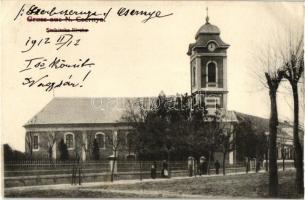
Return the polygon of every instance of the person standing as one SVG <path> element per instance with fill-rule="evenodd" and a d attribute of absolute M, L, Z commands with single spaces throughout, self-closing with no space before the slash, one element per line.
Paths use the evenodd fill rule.
<path fill-rule="evenodd" d="M 189 156 L 188 159 L 188 168 L 189 176 L 192 177 L 193 176 L 194 164 L 194 158 L 191 156 Z"/>
<path fill-rule="evenodd" d="M 167 178 L 168 176 L 168 165 L 166 160 L 164 160 L 162 164 L 162 170 L 161 175 L 163 178 Z"/>
<path fill-rule="evenodd" d="M 246 167 L 246 172 L 247 174 L 250 170 L 250 160 L 247 156 L 245 159 Z"/>
<path fill-rule="evenodd" d="M 156 172 L 157 170 L 156 165 L 156 161 L 154 161 L 151 167 L 151 178 L 154 179 L 156 178 Z"/>
<path fill-rule="evenodd" d="M 202 174 L 206 175 L 207 173 L 207 162 L 205 157 L 201 158 L 203 159 L 202 168 Z"/>
<path fill-rule="evenodd" d="M 259 165 L 261 165 L 261 161 L 262 160 L 258 159 L 256 161 L 256 172 L 257 174 L 260 170 L 261 166 Z"/>
<path fill-rule="evenodd" d="M 199 160 L 199 175 L 201 176 L 203 173 L 203 168 L 204 158 L 202 155 Z"/>
<path fill-rule="evenodd" d="M 220 164 L 218 160 L 216 160 L 216 162 L 214 164 L 216 172 L 216 174 L 220 174 L 219 173 Z"/>

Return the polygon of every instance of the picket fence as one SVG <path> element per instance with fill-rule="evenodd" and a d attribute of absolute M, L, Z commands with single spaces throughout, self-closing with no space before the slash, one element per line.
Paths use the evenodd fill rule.
<path fill-rule="evenodd" d="M 58 170 L 63 169 L 61 170 L 70 169 L 75 166 L 79 166 L 83 169 L 98 169 L 99 171 L 106 172 L 110 171 L 110 161 L 105 160 L 101 161 L 89 161 L 81 162 L 70 160 L 65 161 L 55 160 L 20 160 L 16 161 L 5 161 L 4 166 L 6 171 L 23 170 Z M 126 172 L 145 171 L 149 171 L 154 161 L 121 161 L 117 161 L 117 172 Z M 187 161 L 173 161 L 169 163 L 171 170 L 187 170 Z M 162 161 L 156 161 L 157 169 L 162 169 Z"/>

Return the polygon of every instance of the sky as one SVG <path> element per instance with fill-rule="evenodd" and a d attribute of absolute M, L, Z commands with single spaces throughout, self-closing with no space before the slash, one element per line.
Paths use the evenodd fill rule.
<path fill-rule="evenodd" d="M 303 29 L 303 3 L 265 2 L 213 2 L 195 1 L 191 2 L 179 1 L 164 2 L 158 1 L 153 2 L 145 1 L 123 2 L 107 1 L 103 2 L 91 1 L 87 3 L 75 0 L 72 5 L 69 1 L 35 3 L 39 8 L 50 9 L 55 6 L 59 9 L 94 10 L 102 12 L 112 9 L 105 23 L 73 22 L 58 23 L 44 22 L 27 22 L 24 14 L 14 21 L 14 19 L 24 3 L 12 1 L 4 1 L 1 14 L 1 42 L 2 46 L 1 61 L 1 137 L 2 143 L 7 143 L 16 149 L 24 151 L 24 144 L 25 130 L 22 126 L 48 103 L 54 97 L 108 97 L 157 96 L 162 89 L 167 95 L 190 92 L 190 59 L 186 54 L 189 43 L 194 42 L 197 30 L 205 23 L 206 9 L 208 5 L 210 22 L 220 28 L 222 40 L 231 45 L 227 51 L 228 91 L 228 109 L 263 117 L 269 117 L 269 107 L 268 90 L 262 86 L 256 74 L 263 71 L 256 58 L 264 48 L 274 41 L 275 35 L 280 35 L 292 27 L 296 26 Z M 50 61 L 56 57 L 63 59 L 71 63 L 89 58 L 95 65 L 91 67 L 91 71 L 85 81 L 81 82 L 89 68 L 59 70 L 49 69 L 33 69 L 19 73 L 28 64 L 25 60 L 38 57 L 43 57 Z M 53 92 L 47 92 L 40 88 L 21 85 L 26 77 L 36 78 L 49 74 L 49 81 L 59 81 L 72 75 L 72 80 L 80 81 L 84 87 L 71 88 L 67 87 L 58 88 Z M 57 50 L 53 42 L 57 40 L 62 33 L 46 33 L 46 28 L 87 28 L 90 32 L 73 34 L 73 39 L 80 39 L 79 45 L 66 47 Z M 288 89 L 284 89 L 290 85 L 284 83 L 280 89 L 278 100 L 279 119 L 284 120 L 292 120 L 292 97 Z M 170 16 L 161 18 L 154 18 L 145 23 L 140 22 L 146 18 L 142 16 L 118 16 L 116 12 L 122 7 L 148 11 L 159 10 L 164 14 L 174 13 Z M 51 44 L 36 46 L 29 52 L 21 53 L 29 47 L 25 44 L 29 38 L 39 40 L 50 37 Z M 32 3 L 28 0 L 24 8 L 29 8 Z"/>

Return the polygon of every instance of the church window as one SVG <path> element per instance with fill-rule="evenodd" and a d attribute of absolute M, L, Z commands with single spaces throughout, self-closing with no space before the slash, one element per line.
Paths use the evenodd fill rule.
<path fill-rule="evenodd" d="M 68 149 L 74 149 L 74 134 L 70 132 L 66 133 L 65 134 L 65 138 L 64 136 L 65 144 L 66 144 Z"/>
<path fill-rule="evenodd" d="M 97 132 L 95 136 L 96 139 L 99 147 L 101 149 L 105 149 L 105 134 L 101 132 Z"/>
<path fill-rule="evenodd" d="M 38 135 L 34 135 L 33 138 L 33 150 L 38 150 L 39 148 L 39 139 Z"/>

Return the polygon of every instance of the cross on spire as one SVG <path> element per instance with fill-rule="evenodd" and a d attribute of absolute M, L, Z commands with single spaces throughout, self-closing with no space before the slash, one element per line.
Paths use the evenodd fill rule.
<path fill-rule="evenodd" d="M 206 23 L 209 23 L 208 8 L 207 6 L 206 8 L 206 12 L 207 14 L 206 19 Z"/>

